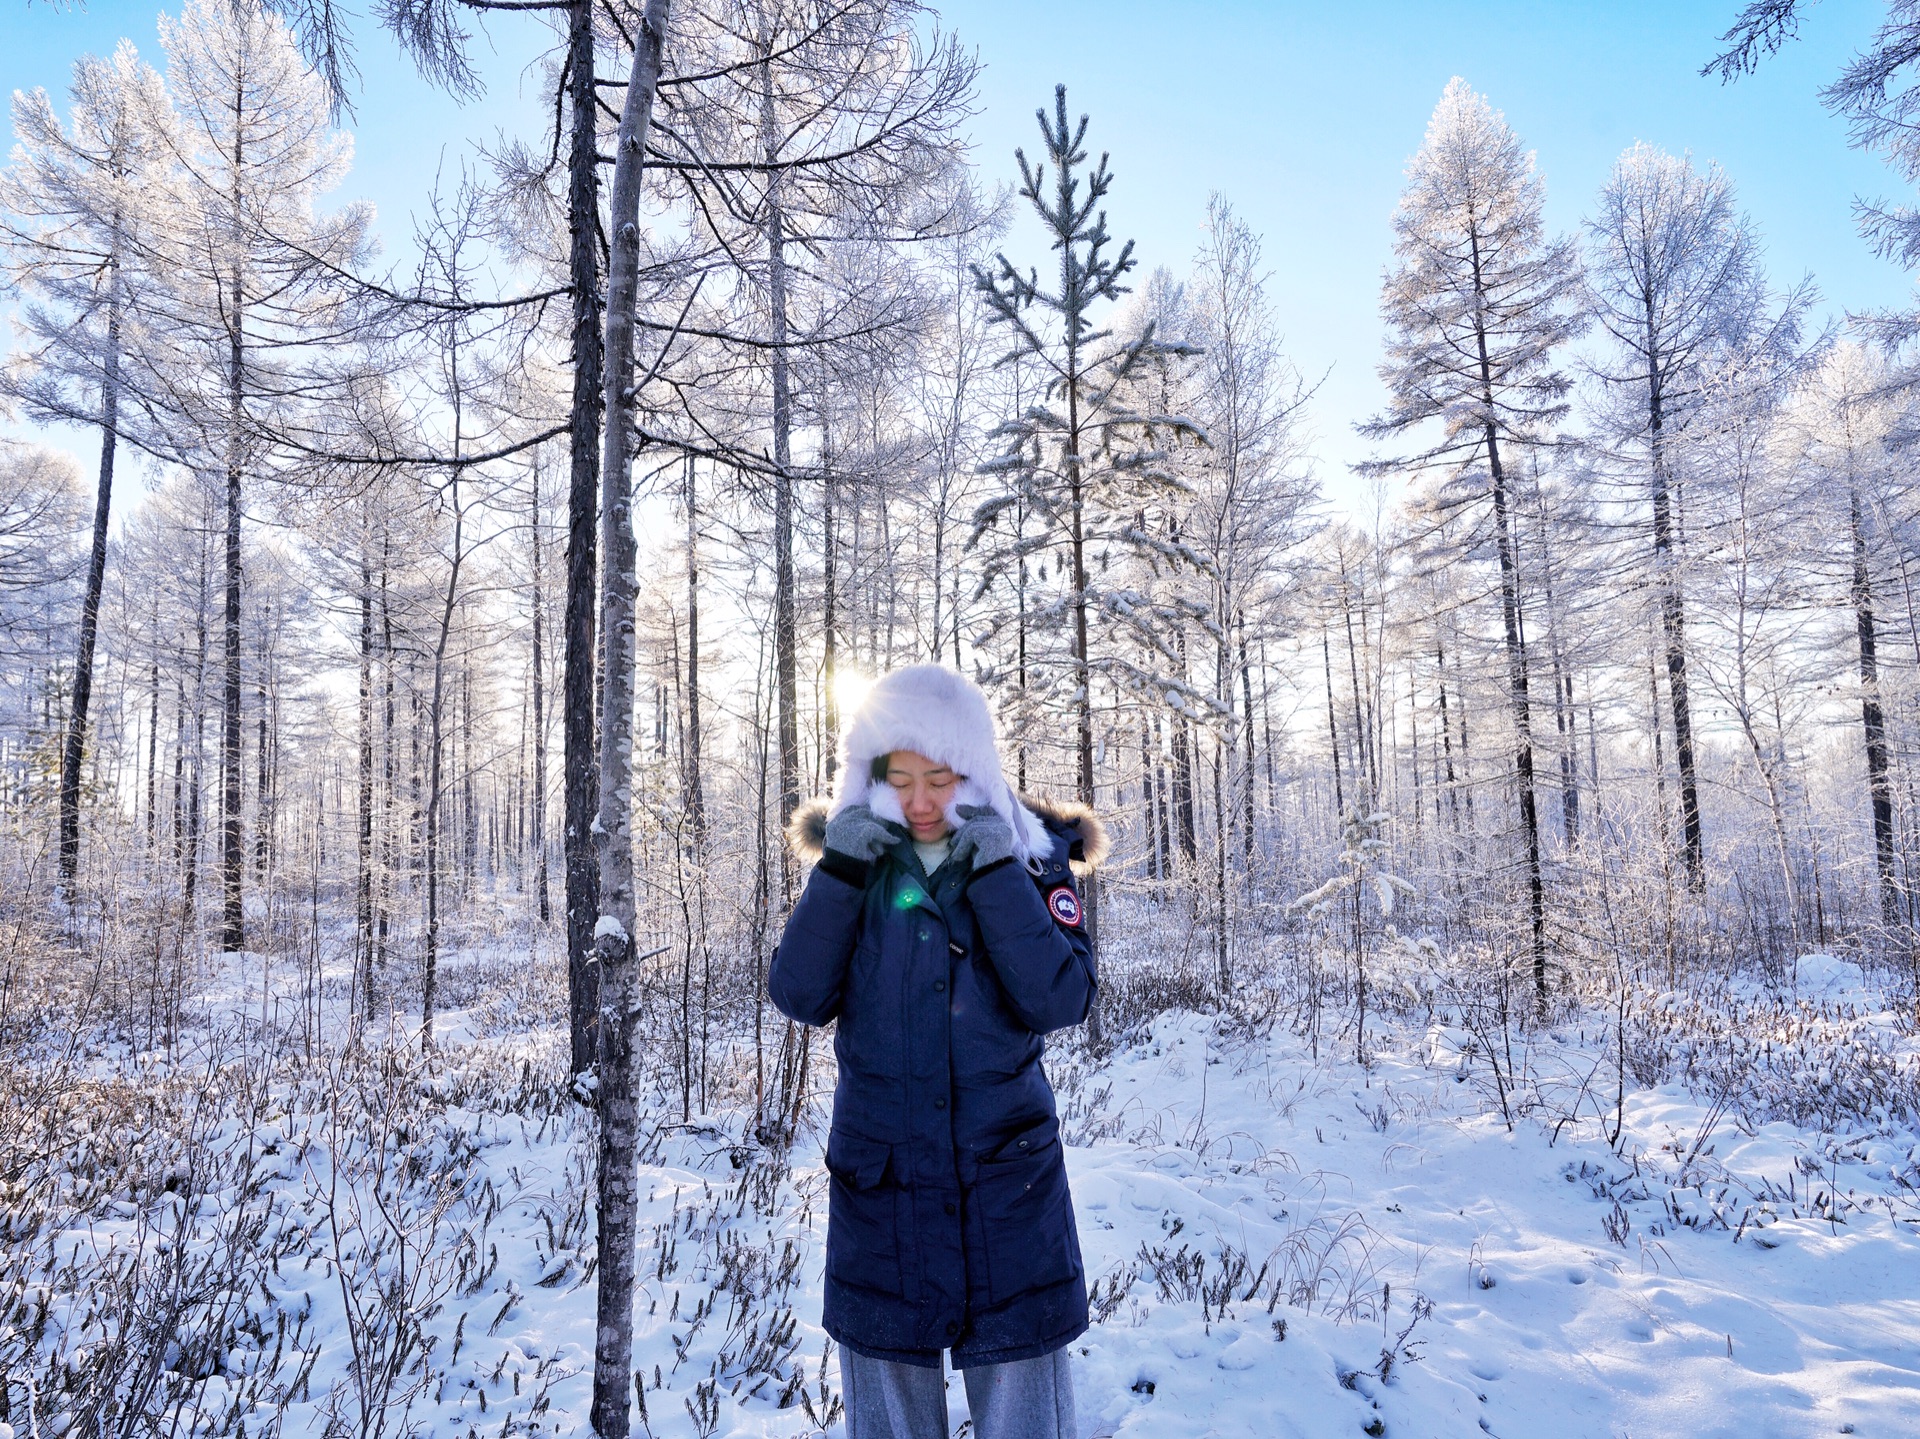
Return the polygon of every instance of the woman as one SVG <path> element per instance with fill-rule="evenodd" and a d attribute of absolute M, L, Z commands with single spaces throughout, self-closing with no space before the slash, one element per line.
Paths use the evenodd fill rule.
<path fill-rule="evenodd" d="M 825 1160 L 831 1176 L 823 1325 L 840 1344 L 849 1439 L 946 1439 L 943 1349 L 963 1374 L 977 1439 L 1077 1439 L 1066 1346 L 1088 1327 L 1087 1295 L 1052 1092 L 1041 1066 L 1042 1034 L 1083 1021 L 1095 991 L 1095 963 L 1070 862 L 1091 866 L 1104 856 L 1104 832 L 1088 811 L 1053 809 L 1016 796 L 1002 775 L 988 703 L 973 682 L 938 664 L 898 669 L 877 681 L 846 730 L 837 796 L 797 812 L 789 837 L 816 864 L 772 961 L 768 991 L 783 1014 L 811 1026 L 837 1019 L 838 1082 Z"/>

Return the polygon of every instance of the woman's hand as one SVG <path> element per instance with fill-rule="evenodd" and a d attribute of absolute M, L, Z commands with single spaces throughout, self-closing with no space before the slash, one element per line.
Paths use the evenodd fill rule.
<path fill-rule="evenodd" d="M 963 805 L 956 810 L 962 821 L 953 841 L 952 856 L 957 861 L 971 861 L 971 869 L 976 872 L 1014 855 L 1014 836 L 1010 824 L 996 810 L 984 805 Z"/>
<path fill-rule="evenodd" d="M 824 834 L 824 848 L 860 864 L 867 864 L 898 842 L 904 835 L 900 827 L 881 819 L 866 804 L 855 804 L 841 810 L 830 818 Z"/>

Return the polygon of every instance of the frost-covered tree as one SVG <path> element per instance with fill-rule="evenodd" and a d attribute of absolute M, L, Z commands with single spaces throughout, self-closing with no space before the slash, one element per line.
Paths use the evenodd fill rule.
<path fill-rule="evenodd" d="M 1400 897 L 1415 894 L 1415 886 L 1394 871 L 1385 832 L 1390 816 L 1376 807 L 1364 790 L 1342 816 L 1342 848 L 1335 858 L 1336 869 L 1321 885 L 1291 901 L 1290 909 L 1303 911 L 1310 922 L 1340 926 L 1353 961 L 1356 1011 L 1355 1030 L 1355 1060 L 1364 1066 L 1368 1063 L 1364 1037 L 1368 986 L 1368 926 L 1365 919 L 1369 898 L 1389 941 L 1398 940 L 1389 921 Z"/>
<path fill-rule="evenodd" d="M 1699 564 L 1690 598 L 1704 630 L 1698 652 L 1700 676 L 1734 718 L 1762 785 L 1795 948 L 1809 917 L 1801 913 L 1804 884 L 1789 815 L 1798 786 L 1787 749 L 1785 713 L 1811 689 L 1808 636 L 1814 613 L 1805 601 L 1820 542 L 1810 527 L 1816 505 L 1783 444 L 1783 407 L 1806 369 L 1805 318 L 1811 294 L 1804 286 L 1778 303 L 1755 308 L 1751 324 L 1729 336 L 1699 368 L 1695 416 L 1675 463 L 1690 492 L 1691 528 L 1708 563 Z"/>
<path fill-rule="evenodd" d="M 1213 860 L 1216 966 L 1224 986 L 1228 982 L 1228 860 L 1234 848 L 1243 877 L 1256 869 L 1255 728 L 1252 652 L 1277 626 L 1281 603 L 1292 579 L 1290 557 L 1309 528 L 1308 511 L 1317 494 L 1305 457 L 1299 417 L 1309 391 L 1284 353 L 1267 297 L 1259 238 L 1219 193 L 1211 197 L 1187 297 L 1186 333 L 1200 348 L 1187 409 L 1212 442 L 1185 467 L 1195 491 L 1186 522 L 1187 541 L 1208 556 L 1206 603 L 1213 617 L 1213 704 L 1222 729 L 1211 772 L 1216 825 Z"/>
<path fill-rule="evenodd" d="M 1703 370 L 1720 348 L 1748 329 L 1765 293 L 1756 240 L 1746 219 L 1736 208 L 1731 183 L 1717 167 L 1697 170 L 1688 156 L 1675 157 L 1640 142 L 1620 156 L 1589 220 L 1588 301 L 1612 348 L 1596 369 L 1617 402 L 1611 437 L 1617 446 L 1639 449 L 1644 460 L 1650 524 L 1652 582 L 1657 598 L 1680 787 L 1683 855 L 1688 882 L 1696 891 L 1704 886 L 1704 846 L 1688 666 L 1685 595 L 1681 574 L 1684 534 L 1675 467 L 1675 447 L 1704 394 Z"/>
<path fill-rule="evenodd" d="M 147 293 L 148 331 L 169 345 L 140 401 L 164 425 L 173 459 L 225 477 L 222 651 L 221 799 L 224 949 L 243 948 L 242 686 L 242 602 L 241 527 L 248 494 L 275 466 L 276 432 L 292 411 L 311 401 L 353 289 L 342 280 L 362 253 L 369 213 L 357 205 L 322 213 L 316 203 L 344 174 L 352 152 L 349 138 L 333 130 L 328 92 L 301 58 L 285 25 L 257 0 L 188 0 L 178 19 L 162 17 L 161 34 L 177 121 L 166 129 L 170 182 L 149 201 L 165 212 L 141 261 L 154 280 Z"/>
<path fill-rule="evenodd" d="M 1557 363 L 1557 351 L 1580 329 L 1578 253 L 1569 241 L 1548 236 L 1543 219 L 1544 184 L 1505 118 L 1457 77 L 1447 85 L 1413 161 L 1393 223 L 1395 263 L 1382 288 L 1382 313 L 1390 329 L 1387 360 L 1379 369 L 1390 396 L 1386 409 L 1360 427 L 1363 435 L 1382 440 L 1438 428 L 1422 449 L 1368 466 L 1373 473 L 1438 472 L 1448 483 L 1457 507 L 1485 499 L 1491 505 L 1510 705 L 1515 735 L 1514 769 L 1523 843 L 1536 991 L 1546 993 L 1545 914 L 1527 657 L 1523 637 L 1511 467 L 1515 451 L 1550 442 L 1567 408 L 1570 379 Z"/>
<path fill-rule="evenodd" d="M 123 352 L 143 352 L 142 234 L 153 219 L 149 198 L 163 180 L 164 150 L 155 128 L 172 119 L 158 76 L 124 40 L 109 60 L 87 55 L 74 66 L 69 123 L 63 125 L 45 89 L 15 93 L 13 111 L 18 143 L 11 168 L 0 175 L 0 264 L 26 298 L 15 319 L 27 343 L 0 372 L 0 388 L 38 421 L 89 425 L 101 434 L 90 557 L 81 604 L 61 763 L 58 844 L 59 882 L 68 889 L 75 883 L 80 851 L 79 800 L 88 727 L 121 414 Z"/>
<path fill-rule="evenodd" d="M 1006 487 L 976 510 L 971 544 L 984 547 L 985 565 L 978 592 L 1001 598 L 986 627 L 990 636 L 1021 620 L 1028 635 L 1045 629 L 1058 642 L 1048 654 L 1027 649 L 1027 680 L 1054 695 L 1075 717 L 1076 788 L 1083 804 L 1094 799 L 1093 677 L 1099 672 L 1124 690 L 1161 686 L 1163 678 L 1136 661 L 1136 643 L 1095 645 L 1102 627 L 1119 627 L 1161 659 L 1174 658 L 1164 630 L 1172 617 L 1094 569 L 1092 556 L 1128 552 L 1191 559 L 1178 540 L 1156 536 L 1141 520 L 1142 511 L 1188 489 L 1166 462 L 1170 448 L 1200 437 L 1191 419 L 1154 408 L 1156 367 L 1185 359 L 1192 347 L 1159 339 L 1152 318 L 1130 334 L 1099 326 L 1094 312 L 1128 293 L 1122 279 L 1134 266 L 1131 241 L 1112 254 L 1103 201 L 1112 183 L 1106 154 L 1089 173 L 1084 141 L 1089 119 L 1069 120 L 1064 86 L 1058 86 L 1053 116 L 1037 111 L 1047 159 L 1036 165 L 1017 149 L 1024 198 L 1039 219 L 1058 257 L 1057 288 L 1045 288 L 1031 269 L 1023 275 L 1003 252 L 973 274 L 995 322 L 1008 331 L 1007 363 L 1029 360 L 1044 378 L 1039 398 L 1001 423 L 991 437 L 1002 449 L 984 468 Z M 1056 580 L 1050 600 L 1007 608 L 1004 590 L 1020 584 L 1031 561 L 1051 562 Z"/>
<path fill-rule="evenodd" d="M 1834 347 L 1796 393 L 1782 429 L 1794 471 L 1794 487 L 1818 507 L 1819 530 L 1834 541 L 1812 551 L 1831 556 L 1835 570 L 1853 634 L 1867 786 L 1881 922 L 1891 934 L 1900 926 L 1892 768 L 1880 653 L 1884 595 L 1876 597 L 1876 551 L 1880 548 L 1878 496 L 1885 490 L 1888 471 L 1898 462 L 1888 442 L 1905 417 L 1890 391 L 1887 369 L 1872 353 L 1853 343 Z"/>
<path fill-rule="evenodd" d="M 1827 108 L 1848 121 L 1851 145 L 1879 156 L 1909 185 L 1920 184 L 1920 4 L 1912 0 L 1887 0 L 1884 17 L 1868 43 L 1855 52 L 1819 97 Z M 1749 0 L 1720 39 L 1724 48 L 1703 66 L 1701 74 L 1714 74 L 1726 83 L 1753 72 L 1761 62 L 1798 36 L 1800 18 L 1813 0 Z M 1881 200 L 1857 200 L 1854 212 L 1862 233 L 1879 254 L 1911 271 L 1920 267 L 1920 207 Z M 1883 344 L 1898 346 L 1920 335 L 1920 307 L 1863 316 L 1867 333 Z"/>

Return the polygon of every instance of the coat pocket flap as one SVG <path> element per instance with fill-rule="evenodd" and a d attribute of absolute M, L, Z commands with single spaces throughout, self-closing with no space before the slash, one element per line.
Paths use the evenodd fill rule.
<path fill-rule="evenodd" d="M 892 1152 L 892 1145 L 837 1131 L 830 1134 L 826 1152 L 826 1164 L 829 1171 L 857 1190 L 869 1189 L 878 1185 L 885 1176 Z"/>
<path fill-rule="evenodd" d="M 1006 1162 L 1026 1158 L 1044 1151 L 1058 1141 L 1058 1118 L 1049 1116 L 1022 1128 L 982 1157 L 985 1163 Z"/>

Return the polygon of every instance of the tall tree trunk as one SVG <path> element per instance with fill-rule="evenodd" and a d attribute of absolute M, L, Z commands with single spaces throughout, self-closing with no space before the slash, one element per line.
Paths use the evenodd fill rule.
<path fill-rule="evenodd" d="M 800 803 L 796 601 L 793 550 L 793 479 L 791 471 L 791 381 L 788 351 L 788 272 L 786 263 L 784 221 L 777 169 L 780 147 L 773 97 L 770 59 L 763 59 L 760 69 L 763 160 L 770 170 L 764 227 L 767 251 L 773 459 L 774 463 L 775 643 L 779 817 L 783 828 Z M 791 856 L 784 845 L 780 848 L 783 896 L 790 900 L 793 883 Z"/>
<path fill-rule="evenodd" d="M 1242 863 L 1249 881 L 1254 872 L 1256 843 L 1255 828 L 1255 790 L 1256 778 L 1255 719 L 1250 665 L 1244 612 L 1237 616 L 1239 673 L 1243 714 L 1243 772 L 1240 796 L 1242 812 Z"/>
<path fill-rule="evenodd" d="M 204 806 L 204 754 L 206 715 L 206 684 L 211 639 L 209 617 L 211 581 L 208 549 L 211 515 L 207 515 L 208 527 L 201 531 L 196 599 L 196 653 L 192 713 L 192 746 L 187 769 L 188 794 L 184 842 L 178 846 L 184 858 L 183 899 L 185 914 L 189 922 L 194 919 L 197 899 Z"/>
<path fill-rule="evenodd" d="M 150 700 L 145 808 L 145 839 L 148 863 L 152 865 L 157 845 L 157 797 L 158 728 L 160 717 L 160 683 L 158 613 L 157 589 L 150 597 L 151 615 L 150 623 L 152 650 L 149 677 Z"/>
<path fill-rule="evenodd" d="M 838 668 L 837 623 L 838 582 L 835 525 L 835 489 L 833 431 L 823 407 L 821 444 L 822 466 L 822 584 L 823 680 L 825 722 L 821 745 L 828 791 L 832 790 L 838 762 L 837 743 L 840 721 L 836 680 Z M 934 590 L 938 596 L 940 568 L 936 538 L 936 560 L 934 568 Z M 933 658 L 939 659 L 939 634 L 936 622 Z"/>
<path fill-rule="evenodd" d="M 1890 935 L 1899 928 L 1899 906 L 1895 870 L 1892 800 L 1887 742 L 1877 666 L 1877 631 L 1862 507 L 1857 485 L 1849 484 L 1849 510 L 1852 559 L 1851 596 L 1855 611 L 1862 712 L 1877 872 L 1882 921 Z"/>
<path fill-rule="evenodd" d="M 1162 877 L 1163 852 L 1159 841 L 1159 828 L 1156 822 L 1158 806 L 1154 776 L 1151 734 L 1147 717 L 1144 711 L 1140 714 L 1141 774 L 1141 797 L 1147 853 L 1147 872 L 1150 879 L 1158 882 Z"/>
<path fill-rule="evenodd" d="M 534 858 L 537 917 L 543 927 L 551 922 L 550 881 L 547 833 L 548 779 L 544 613 L 545 596 L 543 567 L 542 518 L 538 460 L 533 474 L 533 507 L 531 537 L 531 646 L 532 768 L 528 842 Z"/>
<path fill-rule="evenodd" d="M 1515 765 L 1526 859 L 1531 947 L 1537 1003 L 1544 1007 L 1547 993 L 1544 898 L 1528 684 L 1528 667 L 1521 630 L 1518 569 L 1506 480 L 1495 425 L 1489 420 L 1484 429 L 1484 443 L 1488 462 L 1500 576 L 1502 617 L 1516 740 Z M 1483 403 L 1489 416 L 1495 413 L 1491 368 L 1485 326 L 1476 319 L 1475 333 Z M 1472 235 L 1475 294 L 1484 294 L 1478 233 Z"/>
<path fill-rule="evenodd" d="M 1344 825 L 1346 809 L 1342 771 L 1342 758 L 1338 731 L 1336 702 L 1331 669 L 1329 637 L 1324 623 L 1322 629 L 1323 669 L 1327 707 L 1330 749 L 1329 756 L 1333 775 L 1337 820 Z"/>
<path fill-rule="evenodd" d="M 62 750 L 58 826 L 58 871 L 61 888 L 71 896 L 76 883 L 80 845 L 79 810 L 82 765 L 85 754 L 100 603 L 103 589 L 116 452 L 119 391 L 121 309 L 116 218 L 114 245 L 108 265 L 109 308 L 100 394 L 101 442 L 91 546 L 82 605 L 70 713 Z"/>
<path fill-rule="evenodd" d="M 227 393 L 229 426 L 225 495 L 223 658 L 223 695 L 221 749 L 222 921 L 219 946 L 227 953 L 245 948 L 243 890 L 245 866 L 242 805 L 241 547 L 243 414 L 245 374 L 243 278 L 237 269 L 231 280 Z M 240 142 L 236 135 L 234 157 L 236 175 L 241 163 Z"/>
<path fill-rule="evenodd" d="M 422 978 L 421 1049 L 431 1050 L 437 1001 L 437 971 L 441 931 L 441 882 L 440 842 L 444 781 L 446 663 L 453 620 L 459 603 L 459 582 L 464 556 L 464 514 L 460 493 L 460 469 L 452 470 L 451 487 L 453 522 L 451 559 L 433 656 L 433 670 L 428 715 L 428 772 L 424 802 L 425 936 Z M 457 460 L 460 449 L 460 407 L 456 396 L 454 455 Z"/>
<path fill-rule="evenodd" d="M 684 763 L 687 809 L 695 844 L 703 847 L 706 837 L 706 816 L 703 769 L 703 740 L 700 683 L 699 577 L 698 516 L 695 458 L 690 454 L 685 457 L 685 505 L 687 518 L 688 650 L 686 665 L 687 723 Z"/>
<path fill-rule="evenodd" d="M 1527 868 L 1528 904 L 1536 1001 L 1544 1006 L 1547 996 L 1544 899 L 1528 685 L 1528 667 L 1520 630 L 1517 563 L 1513 547 L 1505 479 L 1494 434 L 1490 425 L 1486 433 L 1501 581 L 1502 615 L 1516 733 L 1515 767 Z"/>
<path fill-rule="evenodd" d="M 383 717 L 381 729 L 382 777 L 381 789 L 380 856 L 376 886 L 374 950 L 375 973 L 384 972 L 387 957 L 392 895 L 397 861 L 394 814 L 396 789 L 395 756 L 396 685 L 392 617 L 389 590 L 391 532 L 382 520 L 380 588 Z"/>
<path fill-rule="evenodd" d="M 1028 664 L 1027 557 L 1023 554 L 1017 559 L 1016 582 L 1016 686 L 1020 699 L 1020 736 L 1016 741 L 1016 787 L 1022 794 L 1026 791 L 1028 751 L 1024 736 L 1027 716 Z M 1024 527 L 1025 505 L 1022 501 L 1016 508 L 1016 538 L 1020 537 Z"/>
<path fill-rule="evenodd" d="M 634 404 L 634 335 L 639 259 L 638 210 L 650 115 L 659 79 L 668 15 L 668 0 L 650 0 L 642 17 L 617 139 L 611 193 L 609 286 L 605 336 L 606 412 L 602 469 L 602 546 L 605 558 L 602 601 L 603 660 L 598 824 L 600 914 L 594 933 L 602 989 L 599 1031 L 598 1269 L 594 1375 L 589 1419 L 599 1439 L 625 1439 L 629 1433 L 640 1112 L 633 1034 L 639 1010 L 632 819 L 633 718 L 636 657 L 636 552 L 631 509 L 631 440 Z"/>
<path fill-rule="evenodd" d="M 1214 870 L 1215 950 L 1217 983 L 1223 996 L 1231 992 L 1228 935 L 1229 926 L 1227 872 L 1231 807 L 1227 800 L 1225 771 L 1236 746 L 1230 717 L 1225 734 L 1216 734 L 1212 759 L 1212 798 L 1215 819 Z M 1214 687 L 1216 701 L 1223 699 L 1231 717 L 1231 690 L 1229 681 L 1227 641 L 1224 628 L 1215 646 L 1216 669 Z"/>
<path fill-rule="evenodd" d="M 272 601 L 268 600 L 262 606 L 258 634 L 256 689 L 256 821 L 254 843 L 254 861 L 256 877 L 264 886 L 272 851 L 275 805 L 270 693 L 270 647 Z"/>
<path fill-rule="evenodd" d="M 563 675 L 564 858 L 571 1066 L 576 1075 L 593 1066 L 598 992 L 593 933 L 599 910 L 598 861 L 591 830 L 598 802 L 595 732 L 595 583 L 603 365 L 600 298 L 594 15 L 594 0 L 570 0 L 567 68 L 571 119 L 568 211 L 573 373 L 570 416 L 567 562 Z"/>
<path fill-rule="evenodd" d="M 1705 891 L 1703 828 L 1699 803 L 1694 742 L 1691 721 L 1683 599 L 1677 570 L 1676 529 L 1664 441 L 1664 400 L 1656 359 L 1650 359 L 1649 439 L 1651 450 L 1653 543 L 1660 616 L 1664 634 L 1669 703 L 1672 716 L 1681 801 L 1683 858 L 1688 887 L 1696 893 Z"/>
<path fill-rule="evenodd" d="M 1178 849 L 1189 867 L 1197 865 L 1197 825 L 1195 809 L 1193 744 L 1190 723 L 1184 707 L 1175 712 L 1170 721 L 1174 765 L 1173 792 Z M 1179 624 L 1174 632 L 1182 682 L 1189 680 L 1185 624 Z"/>
<path fill-rule="evenodd" d="M 356 869 L 356 958 L 361 977 L 361 1013 L 369 1023 L 373 1016 L 373 906 L 374 724 L 372 659 L 373 645 L 373 598 L 370 560 L 363 545 L 360 564 L 358 710 Z"/>
<path fill-rule="evenodd" d="M 1543 580 L 1543 601 L 1547 615 L 1549 655 L 1552 679 L 1564 842 L 1569 852 L 1578 847 L 1580 826 L 1577 751 L 1577 710 L 1574 703 L 1572 674 L 1563 647 L 1553 579 L 1550 520 L 1545 495 L 1536 483 L 1534 492 L 1537 503 Z"/>

